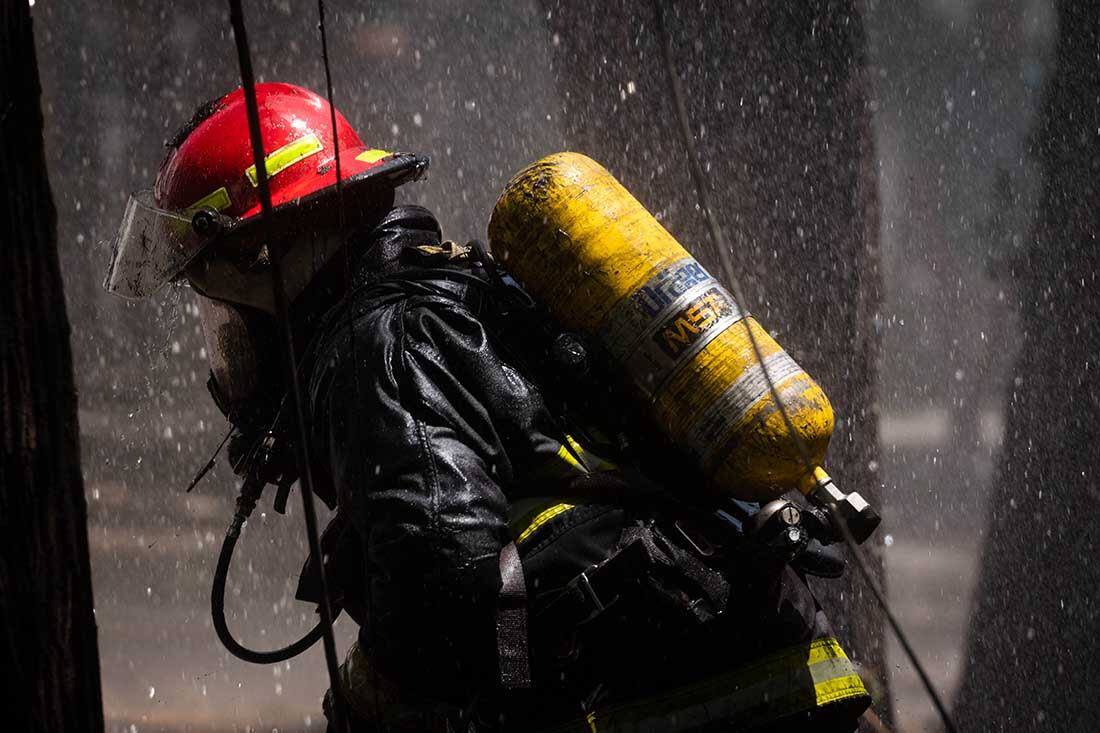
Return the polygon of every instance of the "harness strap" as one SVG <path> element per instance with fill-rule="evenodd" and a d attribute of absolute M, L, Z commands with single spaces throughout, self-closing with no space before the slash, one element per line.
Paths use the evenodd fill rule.
<path fill-rule="evenodd" d="M 511 542 L 502 548 L 499 558 L 501 581 L 496 620 L 498 656 L 502 686 L 506 689 L 531 688 L 531 677 L 528 650 L 526 585 L 521 560 L 516 544 Z"/>
<path fill-rule="evenodd" d="M 725 612 L 731 589 L 729 582 L 720 572 L 708 566 L 691 553 L 677 546 L 660 533 L 649 527 L 627 527 L 623 532 L 621 543 L 625 545 L 637 540 L 646 546 L 655 568 L 661 568 L 696 586 L 696 590 L 706 602 L 706 606 L 692 602 L 691 611 L 701 622 Z"/>

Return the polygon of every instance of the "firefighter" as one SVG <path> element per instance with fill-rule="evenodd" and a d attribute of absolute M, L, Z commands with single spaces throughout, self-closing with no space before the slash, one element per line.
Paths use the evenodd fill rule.
<path fill-rule="evenodd" d="M 805 572 L 821 571 L 819 557 L 778 557 L 748 538 L 732 512 L 672 500 L 668 487 L 696 480 L 658 439 L 630 433 L 635 416 L 605 385 L 613 381 L 518 288 L 479 245 L 445 242 L 436 218 L 424 207 L 394 204 L 396 188 L 421 176 L 428 165 L 422 156 L 368 148 L 341 114 L 332 128 L 329 103 L 310 91 L 284 83 L 255 86 L 274 215 L 261 219 L 243 92 L 239 89 L 203 106 L 172 140 L 152 190 L 132 195 L 116 238 L 105 286 L 122 297 L 146 297 L 168 281 L 184 279 L 196 293 L 210 359 L 212 396 L 235 427 L 235 460 L 266 435 L 288 434 L 270 271 L 272 257 L 281 257 L 308 417 L 312 469 L 318 495 L 338 512 L 323 541 L 334 601 L 360 624 L 359 636 L 341 667 L 341 688 L 356 731 L 629 730 L 852 730 L 871 699 L 804 580 Z M 316 580 L 306 572 L 298 595 L 317 602 Z M 337 188 L 335 150 L 338 141 L 341 179 Z"/>

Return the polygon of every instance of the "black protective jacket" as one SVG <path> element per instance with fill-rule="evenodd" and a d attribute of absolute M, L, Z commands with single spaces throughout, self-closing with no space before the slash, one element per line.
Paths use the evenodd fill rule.
<path fill-rule="evenodd" d="M 421 276 L 428 261 L 416 246 L 441 244 L 438 224 L 428 211 L 416 207 L 396 208 L 358 248 L 367 250 L 357 265 L 349 297 L 328 315 L 309 360 L 314 365 L 309 378 L 316 464 L 335 489 L 341 513 L 350 519 L 361 543 L 365 614 L 360 640 L 380 669 L 393 678 L 436 695 L 459 698 L 496 681 L 494 614 L 500 582 L 497 557 L 509 538 L 509 500 L 539 490 L 522 480 L 560 448 L 554 421 L 536 388 L 498 354 L 479 316 L 490 304 L 486 289 L 468 280 Z"/>
<path fill-rule="evenodd" d="M 331 486 L 341 514 L 354 527 L 341 553 L 354 548 L 337 574 L 338 592 L 361 624 L 360 643 L 376 669 L 399 686 L 467 710 L 479 706 L 497 719 L 530 717 L 535 710 L 543 721 L 581 715 L 598 701 L 634 698 L 724 670 L 776 648 L 826 635 L 827 625 L 806 585 L 787 569 L 763 575 L 734 569 L 713 581 L 661 527 L 667 525 L 653 500 L 634 501 L 620 492 L 584 492 L 586 470 L 579 472 L 560 405 L 536 385 L 539 355 L 508 334 L 511 302 L 503 299 L 476 263 L 447 259 L 434 216 L 420 207 L 398 207 L 361 243 L 348 296 L 323 319 L 306 359 L 317 483 Z M 659 599 L 685 599 L 688 612 L 654 610 L 648 602 L 624 606 L 618 615 L 595 621 L 555 612 L 552 602 L 567 583 L 620 548 L 629 532 L 643 532 L 662 563 Z M 495 616 L 501 584 L 498 563 L 500 550 L 519 536 L 516 508 L 550 496 L 567 497 L 570 512 L 545 512 L 523 535 L 522 550 L 530 600 L 535 692 L 499 694 Z M 577 651 L 577 625 L 588 627 L 587 650 Z M 671 568 L 684 557 L 683 590 Z M 708 608 L 702 613 L 691 589 Z M 628 485 L 617 473 L 613 486 Z"/>

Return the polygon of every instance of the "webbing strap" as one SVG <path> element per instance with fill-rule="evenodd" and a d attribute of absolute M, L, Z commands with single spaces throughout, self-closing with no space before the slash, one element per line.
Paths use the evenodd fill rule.
<path fill-rule="evenodd" d="M 639 541 L 646 547 L 649 557 L 655 566 L 662 567 L 675 574 L 681 576 L 697 586 L 698 591 L 704 595 L 709 605 L 706 617 L 723 613 L 726 608 L 730 594 L 730 585 L 721 572 L 710 567 L 685 550 L 681 549 L 650 527 L 629 527 L 623 530 L 619 544 L 624 547 L 635 541 Z M 702 608 L 697 608 L 697 612 L 703 612 Z"/>
<path fill-rule="evenodd" d="M 502 686 L 506 689 L 527 688 L 531 687 L 531 678 L 528 654 L 526 588 L 521 559 L 516 545 L 513 541 L 502 548 L 499 558 L 501 582 L 496 621 L 498 656 Z"/>

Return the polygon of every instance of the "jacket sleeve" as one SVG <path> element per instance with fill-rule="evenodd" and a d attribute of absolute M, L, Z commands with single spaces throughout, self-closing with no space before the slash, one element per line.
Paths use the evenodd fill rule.
<path fill-rule="evenodd" d="M 495 353 L 480 322 L 460 302 L 402 300 L 373 311 L 357 320 L 342 345 L 332 349 L 312 385 L 315 419 L 343 511 L 348 512 L 363 541 L 367 579 L 367 623 L 359 638 L 378 669 L 396 681 L 433 696 L 457 698 L 496 681 L 495 608 L 499 586 L 498 553 L 508 540 L 507 502 L 502 489 L 515 477 L 517 460 L 523 463 L 547 448 L 538 442 L 549 416 L 537 391 Z"/>

